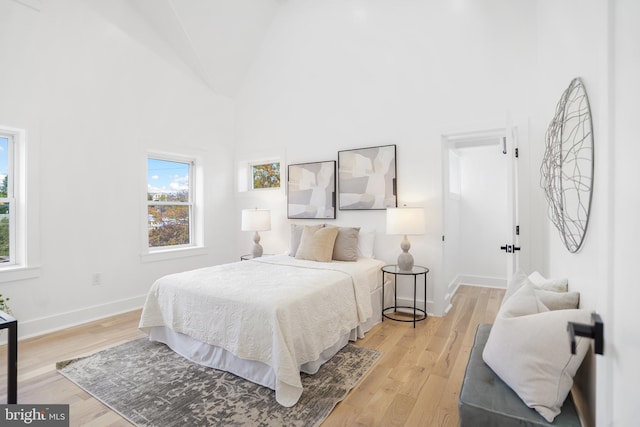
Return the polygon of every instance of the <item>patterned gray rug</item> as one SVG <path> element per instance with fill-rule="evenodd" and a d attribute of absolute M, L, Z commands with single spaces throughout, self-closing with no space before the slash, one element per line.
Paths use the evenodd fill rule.
<path fill-rule="evenodd" d="M 60 373 L 136 425 L 143 426 L 317 426 L 330 414 L 333 409 L 364 376 L 381 356 L 380 352 L 349 344 L 324 365 L 316 375 L 301 374 L 304 391 L 298 403 L 290 408 L 281 407 L 275 400 L 275 392 L 225 372 L 201 366 L 179 356 L 163 344 L 151 342 L 145 337 L 97 353 L 93 355 L 58 363 L 56 367 Z"/>

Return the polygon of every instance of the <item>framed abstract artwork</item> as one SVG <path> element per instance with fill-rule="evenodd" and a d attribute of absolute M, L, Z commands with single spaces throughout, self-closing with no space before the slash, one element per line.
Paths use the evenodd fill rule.
<path fill-rule="evenodd" d="M 313 218 L 336 219 L 336 161 L 325 161 L 312 163 L 294 164 L 288 166 L 287 197 L 287 212 L 288 218 Z"/>
<path fill-rule="evenodd" d="M 396 145 L 381 146 L 341 151 L 338 152 L 339 210 L 381 210 L 391 207 L 397 207 L 396 176 Z"/>

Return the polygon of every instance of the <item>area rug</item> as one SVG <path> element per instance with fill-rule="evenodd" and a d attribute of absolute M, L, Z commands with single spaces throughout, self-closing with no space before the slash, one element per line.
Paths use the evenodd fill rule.
<path fill-rule="evenodd" d="M 56 367 L 60 373 L 134 424 L 140 426 L 305 426 L 319 426 L 333 409 L 366 374 L 381 356 L 381 352 L 348 344 L 329 361 L 314 375 L 302 374 L 303 393 L 298 403 L 289 409 L 276 403 L 274 391 L 242 379 L 232 374 L 198 365 L 176 354 L 165 345 L 142 338 L 85 357 L 57 363 Z"/>

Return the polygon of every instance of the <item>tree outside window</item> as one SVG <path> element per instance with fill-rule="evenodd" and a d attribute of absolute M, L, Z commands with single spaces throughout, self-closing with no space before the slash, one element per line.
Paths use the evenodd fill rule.
<path fill-rule="evenodd" d="M 252 184 L 252 189 L 280 188 L 280 162 L 267 162 L 269 163 L 251 164 Z"/>
<path fill-rule="evenodd" d="M 153 248 L 192 245 L 192 217 L 193 211 L 192 194 L 193 190 L 192 175 L 193 162 L 178 161 L 149 157 L 148 162 L 147 217 L 148 231 L 148 247 Z"/>
<path fill-rule="evenodd" d="M 11 190 L 9 186 L 9 165 L 11 161 L 10 156 L 9 137 L 0 136 L 0 176 L 1 180 L 0 187 L 0 263 L 11 262 L 11 238 L 10 209 L 12 198 Z"/>

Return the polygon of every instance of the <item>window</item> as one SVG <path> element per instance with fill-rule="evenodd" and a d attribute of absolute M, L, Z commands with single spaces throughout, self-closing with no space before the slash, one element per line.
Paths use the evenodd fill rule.
<path fill-rule="evenodd" d="M 280 162 L 276 161 L 271 162 L 266 162 L 251 164 L 251 173 L 252 189 L 279 188 L 280 186 Z"/>
<path fill-rule="evenodd" d="M 13 174 L 14 170 L 14 136 L 9 134 L 0 133 L 0 266 L 16 264 L 16 225 L 15 217 L 16 201 L 14 195 L 14 178 Z"/>
<path fill-rule="evenodd" d="M 195 161 L 191 159 L 181 159 L 176 157 L 151 155 L 147 159 L 147 234 L 148 248 L 151 250 L 186 247 L 195 245 L 194 238 L 194 193 L 195 187 L 193 178 Z"/>
<path fill-rule="evenodd" d="M 11 282 L 38 277 L 40 273 L 39 241 L 38 236 L 39 224 L 37 210 L 37 180 L 32 178 L 28 197 L 27 193 L 26 130 L 0 126 L 0 283 Z M 36 206 L 28 214 L 27 207 L 29 200 L 33 200 L 31 206 Z M 33 175 L 38 172 L 37 164 L 31 170 Z"/>

